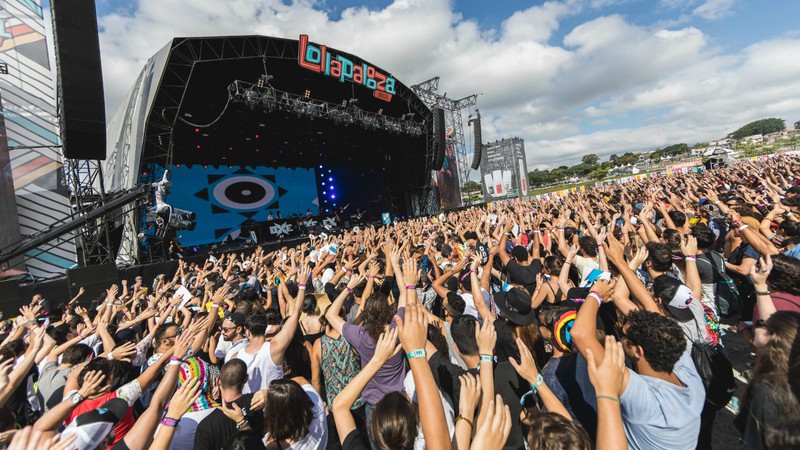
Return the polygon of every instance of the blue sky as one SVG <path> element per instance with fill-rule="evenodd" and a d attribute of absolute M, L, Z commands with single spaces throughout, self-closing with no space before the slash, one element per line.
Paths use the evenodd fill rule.
<path fill-rule="evenodd" d="M 550 167 L 577 161 L 585 153 L 608 154 L 652 149 L 678 142 L 692 143 L 718 138 L 751 120 L 772 116 L 782 117 L 790 124 L 800 119 L 800 0 L 558 0 L 554 1 L 336 0 L 287 2 L 279 0 L 97 0 L 109 114 L 115 111 L 145 61 L 176 35 L 261 34 L 295 38 L 299 33 L 310 33 L 313 39 L 359 55 L 398 76 L 408 85 L 439 74 L 442 89 L 455 97 L 483 91 L 479 100 L 487 139 L 517 136 L 525 138 L 530 167 Z"/>

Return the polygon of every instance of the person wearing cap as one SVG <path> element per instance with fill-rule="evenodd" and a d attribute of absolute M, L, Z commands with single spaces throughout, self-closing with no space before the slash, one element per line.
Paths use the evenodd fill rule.
<path fill-rule="evenodd" d="M 633 369 L 625 369 L 620 396 L 596 395 L 593 387 L 588 382 L 588 373 L 585 361 L 579 364 L 578 378 L 587 402 L 596 407 L 601 402 L 613 402 L 622 405 L 621 411 L 624 431 L 630 449 L 693 449 L 697 445 L 701 422 L 700 418 L 705 402 L 705 388 L 692 360 L 682 329 L 674 319 L 649 311 L 632 311 L 627 317 L 620 334 L 623 350 L 633 363 Z M 579 310 L 571 332 L 572 342 L 584 359 L 589 351 L 597 365 L 605 358 L 605 349 L 597 339 L 597 313 L 601 304 L 610 301 L 614 291 L 615 281 L 599 280 L 590 287 L 591 292 Z M 628 270 L 624 279 L 630 288 L 632 284 L 629 279 L 632 272 Z M 641 294 L 644 285 L 636 286 L 636 294 Z M 648 309 L 653 308 L 654 304 L 648 304 Z"/>
<path fill-rule="evenodd" d="M 250 344 L 244 333 L 245 315 L 239 312 L 233 312 L 223 322 L 221 326 L 221 332 L 219 341 L 213 338 L 211 340 L 211 347 L 209 351 L 211 358 L 211 362 L 217 364 L 220 359 L 225 363 L 231 360 L 233 355 L 243 348 Z"/>
<path fill-rule="evenodd" d="M 508 275 L 508 283 L 523 286 L 531 296 L 536 288 L 537 276 L 544 269 L 539 257 L 539 237 L 538 233 L 534 234 L 534 240 L 532 248 L 532 255 L 530 255 L 525 247 L 517 245 L 512 248 L 510 257 L 506 251 L 507 242 L 513 228 L 513 222 L 507 222 L 504 228 L 504 232 L 501 238 L 499 246 L 498 254 L 503 265 Z"/>

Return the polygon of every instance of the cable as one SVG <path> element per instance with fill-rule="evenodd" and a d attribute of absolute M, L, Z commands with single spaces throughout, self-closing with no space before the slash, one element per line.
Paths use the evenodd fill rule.
<path fill-rule="evenodd" d="M 191 126 L 198 128 L 206 128 L 212 126 L 220 120 L 224 115 L 229 105 L 231 100 L 231 96 L 229 95 L 225 106 L 221 112 L 218 117 L 211 122 L 205 125 L 195 124 L 186 120 L 182 117 L 178 117 L 178 121 L 179 120 Z"/>

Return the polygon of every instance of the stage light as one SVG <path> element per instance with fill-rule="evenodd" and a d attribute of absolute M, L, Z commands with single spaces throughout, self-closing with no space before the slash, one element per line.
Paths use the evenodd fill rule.
<path fill-rule="evenodd" d="M 322 169 L 323 167 L 323 165 L 319 165 L 319 169 Z"/>
<path fill-rule="evenodd" d="M 325 184 L 324 180 L 321 184 L 324 186 Z"/>
<path fill-rule="evenodd" d="M 311 91 L 308 89 L 306 89 L 304 93 L 304 98 L 310 98 L 311 94 Z"/>
<path fill-rule="evenodd" d="M 329 177 L 328 181 L 332 182 L 333 180 L 333 178 L 331 177 Z"/>
<path fill-rule="evenodd" d="M 337 198 L 336 197 L 335 194 L 332 194 L 331 197 L 333 199 Z"/>
<path fill-rule="evenodd" d="M 258 105 L 260 101 L 260 97 L 259 93 L 252 89 L 247 89 L 244 93 L 244 102 L 251 110 L 255 110 Z"/>
<path fill-rule="evenodd" d="M 198 133 L 200 132 L 200 129 L 199 128 L 195 128 L 195 132 Z"/>
<path fill-rule="evenodd" d="M 197 145 L 196 148 L 199 149 L 202 147 L 199 145 Z"/>

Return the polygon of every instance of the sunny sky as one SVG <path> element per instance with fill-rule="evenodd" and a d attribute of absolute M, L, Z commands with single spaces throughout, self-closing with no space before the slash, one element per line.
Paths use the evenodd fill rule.
<path fill-rule="evenodd" d="M 800 119 L 800 0 L 565 0 L 561 1 L 333 0 L 97 0 L 108 115 L 113 115 L 146 60 L 175 36 L 259 34 L 296 39 L 303 32 L 313 40 L 361 56 L 411 85 L 437 75 L 441 77 L 440 90 L 455 98 L 478 92 L 485 141 L 514 136 L 525 138 L 529 169 L 576 163 L 584 153 L 597 153 L 604 159 L 612 153 L 647 150 L 679 142 L 695 143 L 721 137 L 749 121 L 766 117 L 782 117 L 790 125 Z"/>

